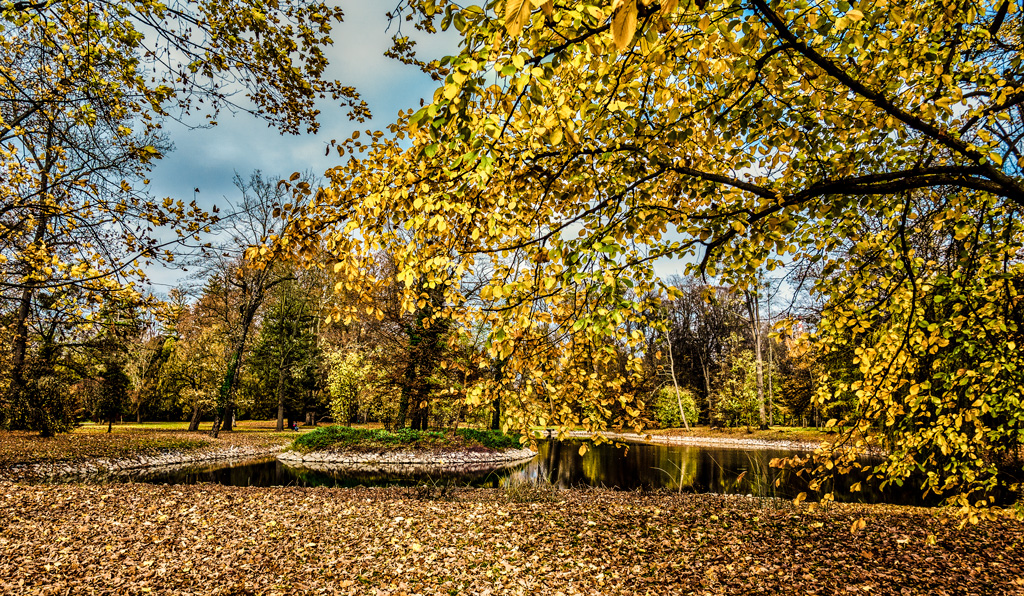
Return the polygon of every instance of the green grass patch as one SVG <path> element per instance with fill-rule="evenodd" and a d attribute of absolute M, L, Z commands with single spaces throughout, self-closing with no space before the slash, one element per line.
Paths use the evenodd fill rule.
<path fill-rule="evenodd" d="M 498 431 L 470 429 L 460 429 L 451 434 L 438 431 L 421 431 L 406 429 L 389 430 L 338 426 L 329 426 L 318 428 L 299 437 L 293 442 L 292 449 L 302 452 L 329 450 L 395 450 L 402 449 L 425 450 L 453 450 L 486 451 L 516 448 L 520 445 L 518 435 L 506 435 Z"/>
<path fill-rule="evenodd" d="M 458 430 L 454 433 L 467 441 L 478 443 L 484 447 L 495 450 L 501 450 L 512 449 L 521 447 L 520 434 L 507 435 L 498 430 L 484 430 L 467 428 Z"/>

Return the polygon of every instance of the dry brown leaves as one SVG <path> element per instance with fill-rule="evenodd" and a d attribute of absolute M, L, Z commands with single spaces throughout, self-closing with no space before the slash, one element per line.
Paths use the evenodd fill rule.
<path fill-rule="evenodd" d="M 221 433 L 216 440 L 204 433 L 159 430 L 121 429 L 116 428 L 109 434 L 88 428 L 77 429 L 73 432 L 45 438 L 35 433 L 15 431 L 0 431 L 0 467 L 12 464 L 25 464 L 45 462 L 77 462 L 99 458 L 117 459 L 140 455 L 151 456 L 172 451 L 185 452 L 201 449 L 214 449 L 231 446 L 263 447 L 286 444 L 295 438 L 294 433 L 283 433 L 252 431 Z"/>
<path fill-rule="evenodd" d="M 132 485 L 0 485 L 0 593 L 144 594 L 280 594 L 319 593 L 362 594 L 818 594 L 1021 594 L 1024 526 L 1016 522 L 989 523 L 960 530 L 926 510 L 838 505 L 825 513 L 740 498 L 589 491 L 560 491 L 555 502 L 511 503 L 500 490 L 461 490 L 449 501 L 421 501 L 402 489 L 302 489 Z M 867 528 L 851 535 L 851 523 L 864 516 Z"/>

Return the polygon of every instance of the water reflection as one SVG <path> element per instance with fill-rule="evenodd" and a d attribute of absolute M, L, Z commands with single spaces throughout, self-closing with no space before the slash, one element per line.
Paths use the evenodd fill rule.
<path fill-rule="evenodd" d="M 808 489 L 807 480 L 792 472 L 769 467 L 772 459 L 793 456 L 799 452 L 774 449 L 732 449 L 690 445 L 630 444 L 617 446 L 609 443 L 598 445 L 589 444 L 585 455 L 579 455 L 580 441 L 545 441 L 540 443 L 538 456 L 512 473 L 507 481 L 537 483 L 547 482 L 561 488 L 589 486 L 629 490 L 667 489 L 680 492 L 738 494 L 791 499 L 803 491 L 814 501 L 816 494 Z M 834 487 L 836 501 L 922 505 L 918 490 L 889 487 L 884 491 L 865 481 L 863 477 L 851 474 L 838 479 Z M 849 490 L 858 481 L 862 481 L 862 490 L 855 493 Z"/>
<path fill-rule="evenodd" d="M 523 465 L 489 470 L 449 470 L 428 472 L 410 466 L 397 473 L 394 469 L 316 469 L 297 467 L 272 459 L 134 472 L 118 477 L 101 479 L 176 484 L 212 483 L 239 486 L 320 486 L 329 487 L 451 485 L 473 487 L 498 487 L 511 483 L 549 483 L 561 488 L 592 486 L 623 490 L 662 489 L 683 492 L 737 494 L 791 499 L 801 492 L 807 492 L 812 501 L 817 496 L 807 488 L 807 480 L 793 473 L 769 467 L 771 459 L 796 455 L 795 451 L 772 449 L 733 449 L 686 445 L 616 444 L 589 445 L 585 455 L 579 455 L 580 441 L 552 441 L 539 441 L 539 454 Z M 911 482 L 906 488 L 890 487 L 883 491 L 854 475 L 838 478 L 834 493 L 837 501 L 922 505 L 920 493 Z M 852 494 L 849 487 L 862 480 L 862 491 Z"/>
<path fill-rule="evenodd" d="M 349 468 L 332 470 L 328 469 L 315 469 L 287 464 L 277 460 L 264 458 L 245 462 L 220 462 L 212 464 L 166 469 L 135 471 L 109 478 L 110 480 L 167 484 L 188 484 L 211 483 L 235 486 L 264 486 L 341 487 L 374 486 L 414 486 L 428 484 L 450 484 L 458 486 L 489 487 L 498 487 L 509 469 L 503 474 L 487 469 L 447 469 L 440 473 L 430 473 L 410 468 L 408 473 L 400 473 L 390 470 L 368 468 L 360 470 Z"/>

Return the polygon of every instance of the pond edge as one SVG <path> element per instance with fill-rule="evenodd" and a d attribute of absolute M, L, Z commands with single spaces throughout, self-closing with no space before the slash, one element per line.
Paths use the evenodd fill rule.
<path fill-rule="evenodd" d="M 183 452 L 177 451 L 148 456 L 140 455 L 122 458 L 98 458 L 77 462 L 46 462 L 10 465 L 0 470 L 0 479 L 11 481 L 33 481 L 61 479 L 72 480 L 76 477 L 127 472 L 137 470 L 170 466 L 189 465 L 222 460 L 243 459 L 272 456 L 286 447 L 282 445 L 267 447 L 231 446 L 209 450 L 202 450 Z"/>
<path fill-rule="evenodd" d="M 501 463 L 525 461 L 533 458 L 537 454 L 529 449 L 510 449 L 492 452 L 450 451 L 432 452 L 420 451 L 346 452 L 316 451 L 303 454 L 295 451 L 286 451 L 278 455 L 277 459 L 285 463 L 307 463 L 347 465 L 425 465 L 446 466 L 470 464 Z"/>
<path fill-rule="evenodd" d="M 609 441 L 618 441 L 634 443 L 669 445 L 685 445 L 739 449 L 772 449 L 798 451 L 814 451 L 822 447 L 823 443 L 819 442 L 773 439 L 749 439 L 730 437 L 705 437 L 678 435 L 665 435 L 607 432 L 569 431 L 564 434 L 562 438 L 594 440 L 600 437 Z M 555 431 L 547 430 L 541 439 L 558 439 L 559 435 Z"/>

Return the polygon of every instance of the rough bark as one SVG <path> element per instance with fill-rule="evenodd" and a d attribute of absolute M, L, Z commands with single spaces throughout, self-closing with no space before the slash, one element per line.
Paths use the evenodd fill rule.
<path fill-rule="evenodd" d="M 279 374 L 277 390 L 278 409 L 277 413 L 276 428 L 277 431 L 284 431 L 284 387 L 285 373 L 284 374 L 285 354 L 282 354 L 279 369 Z"/>

